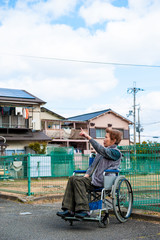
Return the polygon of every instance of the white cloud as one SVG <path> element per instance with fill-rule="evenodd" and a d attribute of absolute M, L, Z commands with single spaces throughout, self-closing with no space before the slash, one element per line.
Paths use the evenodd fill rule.
<path fill-rule="evenodd" d="M 76 5 L 77 1 L 78 0 L 60 0 L 62 1 L 56 0 L 52 0 L 48 1 L 45 5 L 44 3 L 41 7 L 40 5 L 41 10 L 43 7 L 43 10 L 45 13 L 53 15 L 56 19 L 57 18 L 61 16 L 67 15 L 73 11 Z"/>
<path fill-rule="evenodd" d="M 106 30 L 98 30 L 95 34 L 95 41 L 103 43 L 101 44 L 97 44 L 98 51 L 102 47 L 102 52 L 108 54 L 105 56 L 110 56 L 109 60 L 112 61 L 134 63 L 142 63 L 151 64 L 159 59 L 158 53 L 160 49 L 160 45 L 159 43 L 160 37 L 160 33 L 157 29 L 157 24 L 160 20 L 160 4 L 156 1 L 145 1 L 145 5 L 143 1 L 130 1 L 130 8 L 118 7 L 112 6 L 110 3 L 99 0 L 91 2 L 92 5 L 82 6 L 80 12 L 81 15 L 89 25 L 106 22 Z M 138 14 L 138 10 L 142 9 L 145 13 L 144 15 Z"/>
<path fill-rule="evenodd" d="M 160 91 L 154 91 L 152 92 L 151 92 L 145 95 L 145 97 L 142 97 L 141 95 L 141 99 L 142 105 L 145 110 L 150 109 L 156 110 L 160 109 Z"/>
<path fill-rule="evenodd" d="M 83 17 L 86 22 L 87 25 L 101 24 L 107 21 L 133 21 L 138 18 L 142 18 L 153 13 L 158 10 L 160 6 L 160 2 L 157 0 L 128 0 L 128 7 L 123 7 L 113 6 L 112 4 L 112 0 L 107 1 L 101 0 L 96 0 L 92 1 L 87 1 L 80 9 L 79 13 L 81 17 Z"/>
<path fill-rule="evenodd" d="M 0 74 L 1 78 L 3 76 L 7 76 L 5 75 L 9 76 L 15 74 L 13 73 L 18 71 L 21 72 L 23 71 L 23 73 L 28 72 L 29 68 L 28 64 L 24 61 L 22 59 L 11 56 L 7 55 L 0 55 Z"/>
<path fill-rule="evenodd" d="M 77 0 L 57 0 L 39 1 L 32 1 L 28 0 L 26 1 L 22 0 L 18 0 L 17 4 L 16 5 L 17 10 L 23 10 L 25 9 L 29 11 L 32 11 L 32 14 L 36 14 L 41 20 L 42 21 L 51 20 L 56 19 L 63 16 L 67 16 L 68 14 L 72 13 L 75 8 L 76 4 L 77 4 Z"/>
<path fill-rule="evenodd" d="M 92 25 L 98 23 L 102 24 L 103 23 L 109 20 L 124 20 L 128 14 L 128 10 L 125 8 L 124 7 L 120 8 L 114 6 L 109 3 L 102 1 L 98 0 L 94 0 L 91 5 L 84 7 L 86 6 L 82 6 L 79 13 L 81 17 L 83 17 L 86 22 L 87 25 Z"/>
<path fill-rule="evenodd" d="M 138 13 L 149 13 L 149 9 L 150 10 L 154 9 L 160 4 L 158 0 L 128 0 L 128 2 L 129 8 L 130 8 Z"/>
<path fill-rule="evenodd" d="M 157 141 L 159 139 L 154 139 L 153 136 L 159 136 L 160 138 L 160 127 L 159 129 L 160 123 L 158 123 L 160 118 L 160 91 L 155 91 L 151 92 L 147 92 L 149 93 L 142 92 L 139 97 L 137 93 L 137 98 L 136 103 L 139 104 L 140 102 L 140 106 L 135 107 L 138 108 L 140 107 L 140 123 L 142 127 L 145 130 L 141 133 L 142 137 L 142 141 L 145 140 Z M 136 110 L 136 122 L 138 122 L 138 111 Z"/>
<path fill-rule="evenodd" d="M 57 77 L 54 73 L 54 68 L 52 72 L 49 68 L 50 73 L 46 71 L 47 67 L 44 72 L 43 67 L 41 63 L 42 69 L 37 67 L 33 60 L 32 62 L 32 69 L 30 65 L 30 68 L 31 73 L 26 75 L 21 73 L 18 78 L 13 78 L 13 76 L 10 80 L 4 81 L 0 81 L 1 87 L 6 87 L 10 86 L 10 88 L 17 88 L 17 86 L 21 89 L 25 88 L 25 89 L 48 102 L 49 101 L 55 101 L 59 98 L 61 101 L 66 99 L 74 99 L 75 101 L 80 100 L 83 96 L 83 99 L 87 99 L 96 97 L 100 96 L 100 92 L 107 92 L 115 87 L 117 83 L 117 79 L 115 78 L 111 69 L 95 68 L 96 69 L 88 68 L 77 67 L 73 64 L 69 65 L 71 67 L 70 70 L 66 70 L 68 65 L 62 64 L 62 70 L 68 72 L 67 77 L 63 76 L 62 74 Z M 34 67 L 35 70 L 39 69 L 39 73 L 35 74 Z M 76 72 L 72 72 L 75 67 L 77 70 Z M 23 68 L 21 71 L 25 71 Z"/>
<path fill-rule="evenodd" d="M 0 40 L 0 46 L 4 46 L 0 56 L 0 69 L 2 81 L 6 78 L 6 73 L 9 79 L 0 86 L 17 88 L 19 80 L 21 88 L 25 86 L 26 90 L 30 91 L 39 96 L 46 97 L 48 101 L 53 100 L 60 96 L 62 98 L 60 99 L 69 98 L 81 99 L 81 92 L 83 92 L 83 97 L 87 99 L 94 96 L 99 96 L 101 92 L 108 91 L 114 88 L 117 84 L 117 80 L 113 74 L 114 68 L 110 66 L 100 66 L 88 64 L 49 60 L 14 56 L 17 55 L 53 57 L 73 59 L 82 59 L 87 60 L 92 59 L 92 56 L 97 56 L 93 50 L 94 45 L 94 41 L 88 30 L 82 29 L 73 30 L 71 27 L 63 24 L 50 25 L 42 22 L 42 24 L 37 23 L 37 17 L 29 11 L 21 12 L 18 10 L 8 12 L 8 17 L 3 20 L 3 24 L 0 28 L 0 33 L 2 37 Z M 47 95 L 44 90 L 45 88 L 47 91 Z M 10 54 L 10 56 L 5 54 L 5 53 Z M 17 73 L 16 77 L 13 76 Z"/>

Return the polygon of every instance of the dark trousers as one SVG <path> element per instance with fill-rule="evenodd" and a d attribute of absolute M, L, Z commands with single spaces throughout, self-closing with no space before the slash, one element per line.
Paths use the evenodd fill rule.
<path fill-rule="evenodd" d="M 94 188 L 91 184 L 91 177 L 87 177 L 73 176 L 69 178 L 65 192 L 62 204 L 62 208 L 63 210 L 67 209 L 74 212 L 81 211 L 89 211 L 89 205 L 87 195 L 87 190 L 93 190 Z"/>

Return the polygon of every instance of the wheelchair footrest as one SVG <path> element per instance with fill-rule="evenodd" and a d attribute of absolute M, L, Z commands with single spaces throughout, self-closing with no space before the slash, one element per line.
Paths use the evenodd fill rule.
<path fill-rule="evenodd" d="M 102 209 L 102 200 L 98 200 L 100 201 L 90 202 L 89 205 L 90 210 L 95 210 Z"/>
<path fill-rule="evenodd" d="M 74 215 L 73 217 L 66 217 L 62 218 L 66 221 L 68 220 L 69 221 L 82 221 L 82 219 L 78 218 L 77 219 Z"/>
<path fill-rule="evenodd" d="M 83 221 L 95 222 L 99 222 L 99 218 L 97 217 L 86 217 L 82 218 L 70 217 L 64 217 L 66 218 L 62 218 L 66 221 L 71 221 L 69 222 L 73 221 L 71 222 L 76 221 L 82 222 Z"/>

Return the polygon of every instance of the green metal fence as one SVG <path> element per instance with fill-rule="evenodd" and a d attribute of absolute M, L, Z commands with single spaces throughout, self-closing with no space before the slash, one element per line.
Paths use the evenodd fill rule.
<path fill-rule="evenodd" d="M 29 195 L 29 196 L 33 194 L 36 196 L 43 195 L 56 195 L 58 194 L 63 195 L 66 185 L 68 177 L 72 175 L 74 170 L 81 169 L 87 169 L 89 160 L 89 155 L 83 155 L 81 154 L 77 155 L 69 148 L 65 148 L 60 151 L 51 151 L 50 154 L 45 155 L 29 154 L 25 155 L 7 156 L 0 156 L 0 191 L 18 194 Z"/>
<path fill-rule="evenodd" d="M 129 180 L 132 186 L 133 191 L 134 195 L 134 202 L 133 204 L 135 208 L 158 211 L 160 212 L 160 144 L 147 144 L 143 145 L 137 145 L 135 150 L 134 146 L 129 146 L 119 147 L 122 153 L 123 153 L 123 157 L 121 165 L 121 174 L 125 175 Z"/>
<path fill-rule="evenodd" d="M 0 192 L 8 192 L 13 194 L 30 195 L 38 196 L 43 195 L 51 196 L 56 195 L 63 195 L 67 183 L 68 177 L 72 175 L 73 171 L 79 169 L 86 170 L 89 163 L 89 155 L 75 154 L 70 150 L 58 152 L 56 151 L 51 151 L 50 154 L 44 155 L 31 155 L 1 156 L 0 159 Z M 134 199 L 134 208 L 138 208 L 157 211 L 160 211 L 160 146 L 155 145 L 141 145 L 136 148 L 136 155 L 133 147 L 129 146 L 119 147 L 123 154 L 123 157 L 121 165 L 121 175 L 125 175 L 131 183 L 133 189 Z"/>
<path fill-rule="evenodd" d="M 3 192 L 15 193 L 24 194 L 28 194 L 28 171 L 29 167 L 28 162 L 28 155 L 16 155 L 14 156 L 0 156 L 0 191 Z"/>

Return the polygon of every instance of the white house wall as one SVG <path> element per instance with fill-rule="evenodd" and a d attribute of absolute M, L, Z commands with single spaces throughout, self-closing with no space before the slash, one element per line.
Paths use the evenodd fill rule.
<path fill-rule="evenodd" d="M 58 120 L 61 119 L 56 116 L 47 112 L 41 112 L 41 120 L 45 119 L 46 120 Z"/>
<path fill-rule="evenodd" d="M 29 145 L 29 142 L 27 141 L 17 141 L 16 144 L 13 140 L 13 142 L 10 141 L 6 143 L 9 145 L 6 150 L 16 150 L 14 149 L 19 150 L 24 150 L 25 147 Z"/>
<path fill-rule="evenodd" d="M 30 115 L 33 117 L 31 119 L 30 117 L 29 128 L 32 128 L 34 130 L 41 130 L 41 118 L 40 107 L 38 106 L 36 107 L 35 107 L 30 111 Z"/>

